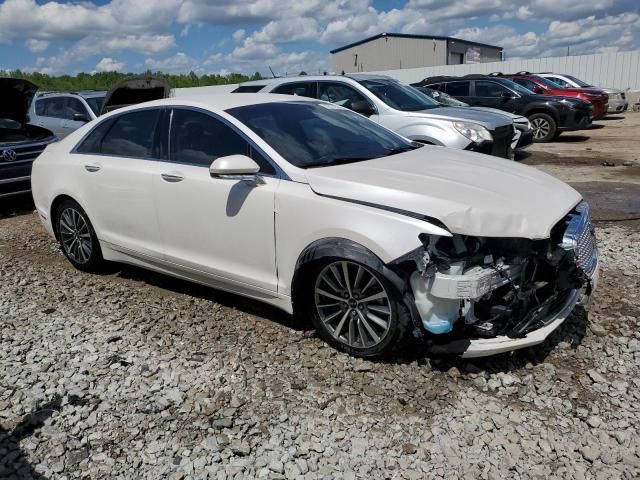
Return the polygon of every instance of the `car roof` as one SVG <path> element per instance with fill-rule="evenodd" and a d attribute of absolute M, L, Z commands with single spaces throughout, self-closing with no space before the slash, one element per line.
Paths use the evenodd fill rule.
<path fill-rule="evenodd" d="M 258 86 L 265 85 L 263 86 L 270 85 L 293 82 L 310 81 L 339 81 L 350 80 L 352 81 L 382 79 L 392 79 L 392 77 L 382 75 L 368 74 L 348 74 L 344 75 L 307 75 L 303 76 L 281 77 L 244 82 L 239 85 L 246 86 L 254 85 Z"/>
<path fill-rule="evenodd" d="M 104 116 L 122 113 L 128 111 L 146 107 L 167 106 L 191 106 L 214 110 L 222 111 L 238 107 L 270 103 L 299 103 L 306 102 L 319 103 L 318 99 L 287 95 L 260 93 L 247 93 L 243 95 L 227 93 L 198 93 L 198 94 L 179 96 L 135 104 L 115 110 Z"/>
<path fill-rule="evenodd" d="M 37 97 L 39 98 L 44 97 L 67 96 L 79 96 L 85 98 L 102 97 L 106 95 L 106 91 L 96 91 L 90 90 L 92 91 L 46 91 L 38 92 Z"/>

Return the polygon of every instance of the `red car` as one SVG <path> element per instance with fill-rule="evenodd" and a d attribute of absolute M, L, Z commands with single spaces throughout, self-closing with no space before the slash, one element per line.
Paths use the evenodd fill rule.
<path fill-rule="evenodd" d="M 497 72 L 490 75 L 500 76 L 510 79 L 515 82 L 536 93 L 558 96 L 573 97 L 579 98 L 588 101 L 593 104 L 593 109 L 594 119 L 599 119 L 605 117 L 608 107 L 608 95 L 602 90 L 595 88 L 564 88 L 556 84 L 550 80 L 528 72 L 519 72 L 515 74 L 504 74 Z"/>

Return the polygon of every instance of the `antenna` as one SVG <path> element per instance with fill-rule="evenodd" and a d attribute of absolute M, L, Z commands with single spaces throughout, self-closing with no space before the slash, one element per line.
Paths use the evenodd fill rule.
<path fill-rule="evenodd" d="M 268 66 L 269 69 L 272 74 L 273 78 L 277 78 L 275 74 L 270 66 Z"/>

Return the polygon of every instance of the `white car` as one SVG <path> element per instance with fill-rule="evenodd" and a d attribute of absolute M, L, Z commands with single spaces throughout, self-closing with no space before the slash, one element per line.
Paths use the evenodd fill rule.
<path fill-rule="evenodd" d="M 281 95 L 248 94 L 166 99 L 123 108 L 103 116 L 48 147 L 33 165 L 33 193 L 37 211 L 48 232 L 61 243 L 64 254 L 77 269 L 96 271 L 104 260 L 133 264 L 263 301 L 288 312 L 311 316 L 320 336 L 333 346 L 356 356 L 380 356 L 399 350 L 412 335 L 427 337 L 433 351 L 445 351 L 470 356 L 484 356 L 540 343 L 569 315 L 585 290 L 589 293 L 597 275 L 597 252 L 587 206 L 576 191 L 564 183 L 533 168 L 472 153 L 414 143 L 345 108 L 317 100 Z"/>

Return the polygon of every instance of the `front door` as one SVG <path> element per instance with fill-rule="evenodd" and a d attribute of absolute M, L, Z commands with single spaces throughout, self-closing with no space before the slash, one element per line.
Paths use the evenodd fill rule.
<path fill-rule="evenodd" d="M 276 273 L 274 225 L 274 209 L 275 193 L 280 180 L 275 176 L 275 169 L 245 138 L 223 120 L 206 112 L 185 108 L 175 108 L 172 114 L 169 138 L 169 161 L 160 163 L 160 169 L 154 179 L 157 215 L 163 240 L 166 261 L 182 274 L 195 278 L 206 277 L 209 281 L 239 292 L 261 292 L 268 297 L 276 294 Z M 250 155 L 260 166 L 262 183 L 257 184 L 235 179 L 212 178 L 208 167 L 216 158 L 233 154 Z"/>

